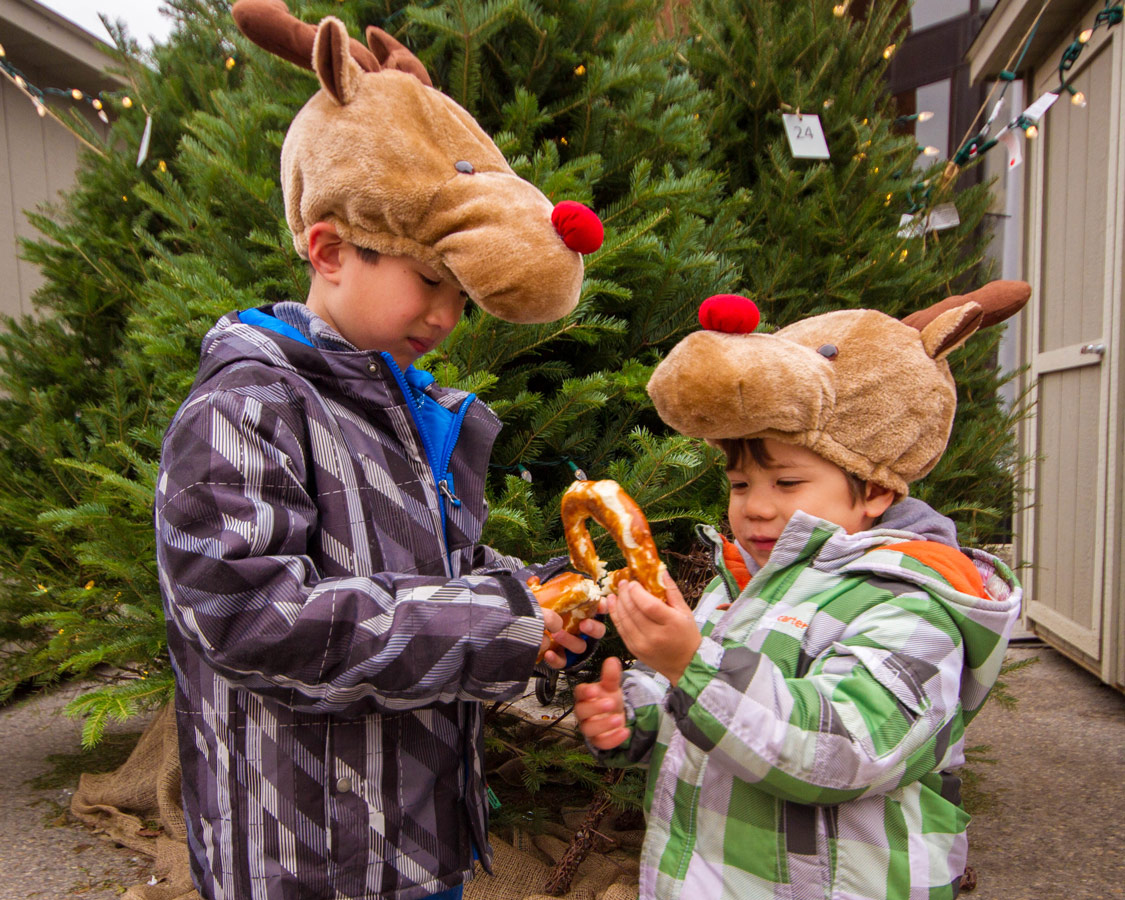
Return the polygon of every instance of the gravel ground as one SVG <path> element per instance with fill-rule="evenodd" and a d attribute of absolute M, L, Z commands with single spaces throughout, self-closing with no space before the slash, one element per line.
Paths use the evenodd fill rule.
<path fill-rule="evenodd" d="M 1020 645 L 1009 652 L 1012 659 L 1038 656 L 1038 663 L 1008 676 L 1008 688 L 1020 701 L 1013 711 L 991 702 L 968 729 L 969 745 L 987 745 L 994 765 L 977 764 L 984 808 L 977 812 L 970 830 L 970 864 L 977 871 L 978 885 L 967 900 L 1116 900 L 1125 896 L 1125 698 L 1049 648 Z M 148 860 L 116 846 L 69 819 L 66 813 L 76 776 L 65 787 L 37 788 L 29 781 L 56 768 L 50 756 L 71 756 L 79 750 L 79 724 L 60 713 L 73 691 L 31 698 L 0 712 L 0 900 L 79 897 L 89 900 L 117 899 L 125 887 L 149 879 Z M 126 727 L 137 731 L 144 723 L 133 722 Z M 90 765 L 88 771 L 112 769 Z"/>
<path fill-rule="evenodd" d="M 1008 658 L 1038 657 L 1038 662 L 1007 677 L 1008 688 L 1020 701 L 1012 711 L 990 702 L 967 730 L 967 745 L 988 745 L 996 765 L 978 765 L 985 804 L 971 822 L 969 862 L 979 876 L 976 890 L 965 895 L 970 900 L 1115 900 L 1125 895 L 1125 696 L 1101 683 L 1097 678 L 1049 648 L 1014 645 Z"/>
<path fill-rule="evenodd" d="M 56 768 L 50 756 L 70 756 L 80 752 L 80 723 L 64 716 L 60 711 L 78 690 L 73 688 L 48 695 L 40 695 L 0 710 L 0 900 L 48 900 L 71 897 L 99 900 L 117 899 L 127 886 L 149 880 L 150 868 L 147 858 L 116 846 L 75 821 L 67 812 L 77 776 L 64 788 L 36 789 L 30 781 Z M 131 730 L 142 729 L 144 722 L 128 723 Z"/>

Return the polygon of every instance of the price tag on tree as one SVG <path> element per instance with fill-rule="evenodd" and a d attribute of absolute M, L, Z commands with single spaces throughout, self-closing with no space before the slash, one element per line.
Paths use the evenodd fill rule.
<path fill-rule="evenodd" d="M 937 205 L 926 217 L 921 214 L 912 215 L 908 213 L 904 214 L 900 217 L 900 228 L 897 235 L 902 238 L 919 237 L 928 232 L 943 230 L 955 227 L 961 223 L 955 205 L 951 203 Z"/>
<path fill-rule="evenodd" d="M 828 159 L 830 156 L 819 116 L 815 114 L 783 114 L 783 119 L 792 154 L 795 158 Z"/>

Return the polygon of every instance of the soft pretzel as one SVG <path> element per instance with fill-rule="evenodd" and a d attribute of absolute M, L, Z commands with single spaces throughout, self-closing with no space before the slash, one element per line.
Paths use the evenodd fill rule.
<path fill-rule="evenodd" d="M 597 581 L 608 591 L 627 578 L 635 579 L 649 592 L 661 599 L 667 599 L 661 577 L 664 566 L 657 553 L 647 519 L 635 502 L 614 480 L 576 481 L 566 491 L 561 502 L 561 516 L 572 563 Z M 586 525 L 590 517 L 602 525 L 615 540 L 625 556 L 626 568 L 609 574 L 599 557 Z"/>
<path fill-rule="evenodd" d="M 558 575 L 541 584 L 538 578 L 529 579 L 528 584 L 540 605 L 558 612 L 562 618 L 564 630 L 577 635 L 582 620 L 596 614 L 598 603 L 622 581 L 632 578 L 657 597 L 667 599 L 661 576 L 665 568 L 657 553 L 647 520 L 635 502 L 614 480 L 576 481 L 564 494 L 561 504 L 561 517 L 572 564 L 590 577 L 571 572 Z M 609 573 L 598 556 L 586 524 L 591 517 L 613 536 L 626 557 L 626 567 Z"/>

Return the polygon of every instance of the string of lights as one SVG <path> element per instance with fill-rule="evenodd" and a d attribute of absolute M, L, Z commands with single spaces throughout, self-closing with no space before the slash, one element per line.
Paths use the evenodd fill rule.
<path fill-rule="evenodd" d="M 25 74 L 8 60 L 5 48 L 0 43 L 0 72 L 28 98 L 41 118 L 50 117 L 69 130 L 86 146 L 104 156 L 106 152 L 74 129 L 72 125 L 59 116 L 48 102 L 48 97 L 58 97 L 89 105 L 103 123 L 109 124 L 110 120 L 106 110 L 106 101 L 112 96 L 124 109 L 130 109 L 134 104 L 130 95 L 123 92 L 103 92 L 97 95 L 91 95 L 77 87 L 64 89 L 53 87 L 40 88 L 30 81 Z"/>
<path fill-rule="evenodd" d="M 517 473 L 525 482 L 533 483 L 533 477 L 529 467 L 543 467 L 548 468 L 563 465 L 567 466 L 576 480 L 584 481 L 588 480 L 585 470 L 579 466 L 573 458 L 567 456 L 563 456 L 555 459 L 539 460 L 532 460 L 512 465 L 490 463 L 489 467 L 494 470 L 512 472 Z"/>
<path fill-rule="evenodd" d="M 1014 62 L 999 73 L 1000 92 L 992 106 L 992 112 L 979 130 L 963 139 L 957 150 L 950 158 L 942 174 L 941 185 L 947 186 L 964 166 L 974 161 L 1003 141 L 1007 134 L 1021 132 L 1028 139 L 1037 138 L 1039 122 L 1054 103 L 1064 92 L 1068 94 L 1073 105 L 1082 108 L 1087 106 L 1087 97 L 1072 84 L 1071 70 L 1098 28 L 1109 28 L 1120 24 L 1125 17 L 1125 6 L 1117 0 L 1105 0 L 1103 9 L 1097 13 L 1092 26 L 1082 30 L 1063 52 L 1057 67 L 1059 82 L 1057 87 L 1048 91 L 1015 116 L 993 136 L 991 132 L 993 124 L 998 117 L 1008 88 L 1017 77 L 1016 73 L 1033 39 L 1048 4 L 1044 4 L 1025 36 Z M 934 185 L 930 179 L 915 183 L 907 193 L 910 202 L 908 212 L 912 214 L 920 213 L 931 205 Z M 894 44 L 888 48 L 893 54 Z M 978 115 L 987 107 L 987 102 Z"/>

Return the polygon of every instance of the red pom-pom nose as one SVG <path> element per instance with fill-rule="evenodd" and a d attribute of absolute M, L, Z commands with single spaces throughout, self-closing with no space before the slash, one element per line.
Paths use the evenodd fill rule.
<path fill-rule="evenodd" d="M 755 303 L 747 297 L 733 294 L 720 294 L 707 298 L 701 305 L 699 311 L 699 321 L 703 328 L 727 333 L 748 334 L 755 330 L 760 320 L 760 313 Z"/>
<path fill-rule="evenodd" d="M 581 254 L 591 254 L 602 246 L 604 236 L 604 228 L 598 216 L 589 208 L 575 201 L 563 201 L 555 206 L 551 218 L 552 223 L 568 248 Z"/>

